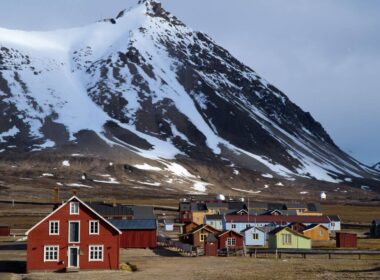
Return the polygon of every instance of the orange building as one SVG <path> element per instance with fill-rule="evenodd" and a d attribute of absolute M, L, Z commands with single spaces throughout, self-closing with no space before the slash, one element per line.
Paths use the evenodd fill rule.
<path fill-rule="evenodd" d="M 325 241 L 329 240 L 329 233 L 328 228 L 324 226 L 321 224 L 311 224 L 311 225 L 305 228 L 302 232 L 305 236 L 310 238 L 311 240 L 316 241 Z"/>

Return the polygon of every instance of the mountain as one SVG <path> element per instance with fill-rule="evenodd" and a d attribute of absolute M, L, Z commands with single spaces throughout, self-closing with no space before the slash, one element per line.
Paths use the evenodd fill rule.
<path fill-rule="evenodd" d="M 83 27 L 45 32 L 30 32 L 0 29 L 0 145 L 0 154 L 4 161 L 27 158 L 39 161 L 47 157 L 67 158 L 76 155 L 87 158 L 101 158 L 107 161 L 115 161 L 145 172 L 145 187 L 164 186 L 170 191 L 172 177 L 185 178 L 195 192 L 207 192 L 233 174 L 237 177 L 240 169 L 259 178 L 281 178 L 290 182 L 301 180 L 318 180 L 335 183 L 369 180 L 366 184 L 375 188 L 379 183 L 380 173 L 360 163 L 339 149 L 321 125 L 294 103 L 283 93 L 233 56 L 204 33 L 194 31 L 162 8 L 161 3 L 146 0 L 112 18 Z M 250 184 L 236 179 L 234 190 L 246 191 Z M 161 170 L 169 173 L 160 179 L 151 174 Z M 131 174 L 129 179 L 116 178 L 121 181 L 138 182 Z M 229 170 L 225 178 L 221 175 Z M 55 161 L 49 158 L 49 164 Z"/>
<path fill-rule="evenodd" d="M 375 164 L 372 168 L 376 170 L 380 171 L 380 162 L 379 162 Z"/>

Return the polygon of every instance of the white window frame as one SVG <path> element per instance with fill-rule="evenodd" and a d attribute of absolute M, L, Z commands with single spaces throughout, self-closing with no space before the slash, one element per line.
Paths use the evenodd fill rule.
<path fill-rule="evenodd" d="M 75 244 L 80 243 L 80 221 L 78 220 L 70 220 L 68 223 L 68 243 L 71 244 Z M 70 239 L 70 233 L 71 227 L 71 223 L 77 223 L 79 224 L 78 231 L 78 241 L 76 242 L 72 242 Z"/>
<path fill-rule="evenodd" d="M 44 247 L 44 252 L 43 250 L 44 257 L 43 255 L 44 262 L 58 262 L 59 260 L 59 246 L 57 245 L 45 245 Z M 49 252 L 52 248 L 55 252 L 56 251 L 57 255 L 56 259 L 54 259 L 46 258 L 46 254 L 49 249 Z"/>
<path fill-rule="evenodd" d="M 259 234 L 257 233 L 253 233 L 252 235 L 252 239 L 255 240 L 259 240 Z M 257 237 L 257 238 L 256 239 L 256 237 Z"/>
<path fill-rule="evenodd" d="M 292 243 L 292 235 L 288 233 L 284 233 L 286 234 L 282 234 L 282 241 L 283 245 L 291 245 Z"/>
<path fill-rule="evenodd" d="M 232 223 L 231 226 L 232 229 L 236 229 L 236 224 Z"/>
<path fill-rule="evenodd" d="M 103 262 L 104 260 L 104 245 L 89 245 L 88 250 L 88 261 L 91 262 Z M 101 248 L 101 254 L 101 259 L 97 258 L 96 259 L 92 258 L 91 257 L 91 249 L 96 249 L 96 251 L 97 252 L 99 253 L 100 251 L 97 250 L 98 249 Z"/>
<path fill-rule="evenodd" d="M 232 237 L 228 237 L 227 240 L 227 246 L 236 246 L 236 238 Z"/>
<path fill-rule="evenodd" d="M 70 202 L 69 207 L 70 211 L 70 215 L 79 215 L 79 202 L 73 201 L 75 202 Z M 77 212 L 73 212 L 72 209 L 73 211 L 73 205 L 77 205 Z"/>
<path fill-rule="evenodd" d="M 207 240 L 208 234 L 202 233 L 200 235 L 200 241 L 203 242 Z"/>
<path fill-rule="evenodd" d="M 56 235 L 56 236 L 60 234 L 60 221 L 56 220 L 53 220 L 49 221 L 49 234 L 50 236 L 55 235 Z M 53 223 L 57 223 L 58 226 L 57 227 L 58 232 L 57 233 L 53 232 L 52 231 L 52 225 Z"/>
<path fill-rule="evenodd" d="M 100 233 L 100 225 L 99 220 L 90 220 L 89 223 L 89 235 L 99 235 Z M 92 228 L 92 224 L 95 223 L 97 224 L 97 232 L 91 232 Z"/>

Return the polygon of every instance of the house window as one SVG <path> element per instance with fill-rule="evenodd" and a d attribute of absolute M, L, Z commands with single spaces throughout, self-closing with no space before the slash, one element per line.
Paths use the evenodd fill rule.
<path fill-rule="evenodd" d="M 250 228 L 251 225 L 250 224 L 246 224 L 246 228 Z"/>
<path fill-rule="evenodd" d="M 99 221 L 90 221 L 89 226 L 89 234 L 92 235 L 98 235 L 99 233 Z"/>
<path fill-rule="evenodd" d="M 236 224 L 231 224 L 231 228 L 234 229 L 236 229 Z"/>
<path fill-rule="evenodd" d="M 90 245 L 89 248 L 89 261 L 103 261 L 103 245 Z"/>
<path fill-rule="evenodd" d="M 44 260 L 45 262 L 52 261 L 58 261 L 59 250 L 59 246 L 44 246 Z"/>
<path fill-rule="evenodd" d="M 214 226 L 214 222 L 212 221 L 210 221 L 210 225 L 213 226 Z"/>
<path fill-rule="evenodd" d="M 77 202 L 71 202 L 70 205 L 70 214 L 73 215 L 78 215 L 79 213 L 79 203 Z"/>
<path fill-rule="evenodd" d="M 333 222 L 331 222 L 331 226 L 334 227 L 335 225 L 335 223 Z"/>
<path fill-rule="evenodd" d="M 49 235 L 59 235 L 59 221 L 49 221 Z"/>
<path fill-rule="evenodd" d="M 200 234 L 200 241 L 202 242 L 206 240 L 207 238 L 207 234 Z"/>
<path fill-rule="evenodd" d="M 236 239 L 234 238 L 227 238 L 227 246 L 235 246 L 236 244 Z"/>
<path fill-rule="evenodd" d="M 252 236 L 253 240 L 258 240 L 259 238 L 259 234 L 257 233 L 253 233 Z"/>
<path fill-rule="evenodd" d="M 323 236 L 323 231 L 321 229 L 319 232 L 319 236 Z"/>
<path fill-rule="evenodd" d="M 291 244 L 292 241 L 291 238 L 292 237 L 291 234 L 282 234 L 282 240 L 283 244 Z"/>
<path fill-rule="evenodd" d="M 72 243 L 79 243 L 80 241 L 80 222 L 78 221 L 70 221 L 69 224 L 69 242 Z"/>

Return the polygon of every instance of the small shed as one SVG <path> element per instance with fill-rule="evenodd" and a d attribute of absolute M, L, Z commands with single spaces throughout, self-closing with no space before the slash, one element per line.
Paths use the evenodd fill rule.
<path fill-rule="evenodd" d="M 247 246 L 263 246 L 265 245 L 266 237 L 266 233 L 263 229 L 256 227 L 250 227 L 240 232 L 243 234 L 244 238 L 244 245 Z"/>
<path fill-rule="evenodd" d="M 329 232 L 328 228 L 320 224 L 312 224 L 305 228 L 302 232 L 305 236 L 309 237 L 311 240 L 316 241 L 328 241 L 329 239 Z"/>
<path fill-rule="evenodd" d="M 191 244 L 192 245 L 200 248 L 204 248 L 205 242 L 210 234 L 218 234 L 221 232 L 208 225 L 204 224 L 201 225 L 196 226 L 198 227 L 192 229 L 191 231 L 179 236 L 180 241 L 187 244 Z"/>
<path fill-rule="evenodd" d="M 272 249 L 282 248 L 287 249 L 311 249 L 311 239 L 287 227 L 278 227 L 269 233 L 268 246 Z"/>
<path fill-rule="evenodd" d="M 6 224 L 0 224 L 0 236 L 9 236 L 10 234 L 10 225 Z"/>
<path fill-rule="evenodd" d="M 375 238 L 380 238 L 380 219 L 376 219 L 372 221 L 370 229 L 370 237 Z"/>
<path fill-rule="evenodd" d="M 209 234 L 205 242 L 204 253 L 205 251 L 205 256 L 217 256 L 218 254 L 218 240 L 215 236 L 214 234 Z"/>
<path fill-rule="evenodd" d="M 357 234 L 353 233 L 339 232 L 340 233 L 336 233 L 336 247 L 339 248 L 356 248 L 357 246 Z"/>
<path fill-rule="evenodd" d="M 217 236 L 219 243 L 219 249 L 231 248 L 235 249 L 242 248 L 243 246 L 243 235 L 240 234 L 232 230 L 228 230 L 221 233 Z"/>

